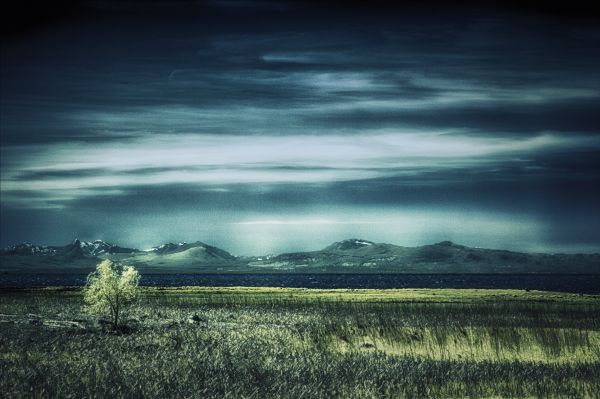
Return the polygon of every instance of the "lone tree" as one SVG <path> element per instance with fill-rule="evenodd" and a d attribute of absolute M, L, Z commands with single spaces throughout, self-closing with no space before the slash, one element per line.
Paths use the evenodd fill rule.
<path fill-rule="evenodd" d="M 109 260 L 104 260 L 96 266 L 96 271 L 88 275 L 87 282 L 84 291 L 85 310 L 90 313 L 99 314 L 106 314 L 110 313 L 113 330 L 117 330 L 119 326 L 119 318 L 126 306 L 135 301 L 138 295 L 139 273 L 131 266 L 119 266 Z"/>

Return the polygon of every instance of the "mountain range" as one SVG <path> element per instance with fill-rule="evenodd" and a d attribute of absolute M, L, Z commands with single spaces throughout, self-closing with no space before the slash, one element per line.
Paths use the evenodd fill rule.
<path fill-rule="evenodd" d="M 146 250 L 118 246 L 98 240 L 90 242 L 76 240 L 64 246 L 46 246 L 24 243 L 8 247 L 0 251 L 0 272 L 85 272 L 93 270 L 95 264 L 104 258 L 136 266 L 142 272 L 165 273 L 254 273 L 258 272 L 305 273 L 520 273 L 581 273 L 600 274 L 600 254 L 558 254 L 526 253 L 492 249 L 474 248 L 445 241 L 434 244 L 415 247 L 406 247 L 383 243 L 377 243 L 361 239 L 350 239 L 334 243 L 318 251 L 286 253 L 278 255 L 243 257 L 235 256 L 224 250 L 199 241 L 191 243 L 168 243 Z"/>

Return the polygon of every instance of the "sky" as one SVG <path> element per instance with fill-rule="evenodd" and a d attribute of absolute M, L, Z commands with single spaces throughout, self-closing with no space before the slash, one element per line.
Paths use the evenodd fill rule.
<path fill-rule="evenodd" d="M 416 2 L 390 7 L 381 2 L 226 1 L 87 1 L 18 6 L 3 14 L 0 101 L 0 246 L 26 241 L 61 246 L 75 239 L 98 240 L 144 249 L 166 242 L 203 241 L 242 256 L 319 249 L 335 241 L 353 237 L 410 246 L 449 240 L 471 246 L 541 252 L 600 252 L 600 16 L 577 0 L 557 9 L 525 2 L 500 8 L 479 1 L 450 6 L 440 2 Z"/>

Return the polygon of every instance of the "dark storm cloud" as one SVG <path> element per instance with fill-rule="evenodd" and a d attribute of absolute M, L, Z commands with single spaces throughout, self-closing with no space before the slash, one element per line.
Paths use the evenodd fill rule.
<path fill-rule="evenodd" d="M 50 178 L 79 178 L 86 177 L 95 176 L 109 172 L 108 170 L 100 168 L 93 168 L 89 169 L 67 170 L 49 170 L 37 171 L 23 172 L 13 177 L 11 180 L 22 180 L 26 181 L 31 180 L 36 180 Z"/>
<path fill-rule="evenodd" d="M 117 187 L 99 189 L 90 197 L 75 198 L 68 207 L 91 213 L 100 213 L 110 205 L 111 212 L 153 212 L 183 210 L 193 208 L 226 211 L 233 209 L 248 211 L 292 211 L 324 206 L 392 206 L 396 205 L 425 206 L 439 206 L 484 207 L 488 209 L 508 211 L 529 211 L 536 210 L 541 212 L 589 215 L 590 221 L 595 218 L 591 201 L 600 200 L 600 187 L 590 184 L 588 179 L 571 173 L 566 167 L 558 178 L 551 170 L 531 170 L 525 166 L 507 166 L 484 171 L 455 170 L 422 174 L 415 176 L 399 176 L 352 181 L 314 184 L 265 184 L 253 186 L 243 184 L 219 186 L 194 186 L 187 184 L 165 184 L 150 186 L 130 186 L 124 189 Z M 110 190 L 120 190 L 116 195 Z"/>
<path fill-rule="evenodd" d="M 510 103 L 481 105 L 469 103 L 463 105 L 442 107 L 438 109 L 408 110 L 398 110 L 356 109 L 345 111 L 337 111 L 307 116 L 305 122 L 310 125 L 319 124 L 335 127 L 353 126 L 359 128 L 385 128 L 402 126 L 407 127 L 414 126 L 436 128 L 451 128 L 466 129 L 477 135 L 492 135 L 517 134 L 530 135 L 545 131 L 552 131 L 569 133 L 574 132 L 598 135 L 600 123 L 600 95 L 593 99 L 576 99 L 568 101 L 560 101 L 543 104 L 525 104 L 516 100 Z"/>
<path fill-rule="evenodd" d="M 112 176 L 126 176 L 139 177 L 151 175 L 157 175 L 176 171 L 177 172 L 184 171 L 188 172 L 203 173 L 220 169 L 224 166 L 218 165 L 206 165 L 202 166 L 170 167 L 158 167 L 138 168 L 127 170 L 118 170 L 106 168 L 94 168 L 69 170 L 59 169 L 51 169 L 22 172 L 6 180 L 25 181 L 51 179 L 77 179 L 109 175 Z M 324 171 L 353 170 L 360 171 L 362 168 L 339 168 L 322 166 L 276 165 L 271 164 L 261 165 L 242 165 L 235 166 L 239 170 L 255 170 L 278 171 L 296 171 L 311 172 Z M 382 172 L 393 172 L 397 169 L 391 168 L 375 168 L 373 169 Z"/>
<path fill-rule="evenodd" d="M 349 134 L 366 126 L 405 127 L 409 125 L 439 127 L 468 127 L 486 134 L 502 134 L 495 129 L 535 133 L 545 130 L 594 130 L 598 99 L 600 62 L 594 51 L 598 42 L 598 30 L 589 24 L 564 24 L 541 18 L 447 12 L 426 17 L 415 10 L 403 15 L 357 15 L 349 13 L 314 15 L 309 29 L 291 13 L 277 12 L 279 22 L 267 18 L 262 25 L 252 24 L 251 17 L 221 24 L 208 20 L 206 25 L 185 17 L 175 27 L 173 19 L 141 21 L 113 19 L 93 21 L 88 26 L 70 25 L 53 30 L 41 39 L 15 43 L 9 42 L 3 58 L 3 139 L 5 143 L 108 139 L 135 134 L 144 135 L 165 132 L 249 134 L 297 134 L 306 124 L 314 132 L 339 127 Z M 159 121 L 146 116 L 159 108 L 173 109 L 175 117 Z M 542 104 L 531 104 L 526 97 L 537 94 L 545 99 Z M 215 20 L 225 22 L 223 14 Z"/>

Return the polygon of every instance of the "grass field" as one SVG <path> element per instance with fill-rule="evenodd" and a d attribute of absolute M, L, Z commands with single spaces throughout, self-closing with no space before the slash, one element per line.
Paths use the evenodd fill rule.
<path fill-rule="evenodd" d="M 600 300 L 599 296 L 502 290 L 319 290 L 264 288 L 144 288 L 139 302 L 127 313 L 129 332 L 117 335 L 103 328 L 104 323 L 82 312 L 82 293 L 75 289 L 0 290 L 0 397 L 173 397 L 182 398 L 235 397 L 255 398 L 276 397 L 312 398 L 319 397 L 474 397 L 572 397 L 600 397 Z"/>

